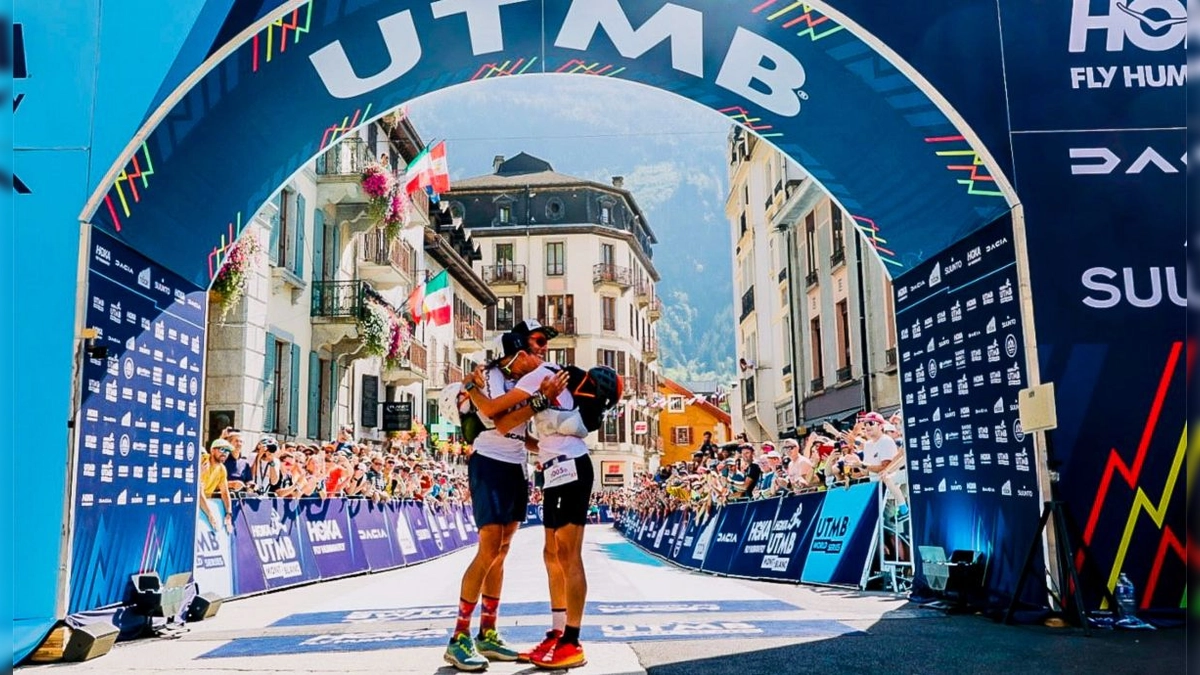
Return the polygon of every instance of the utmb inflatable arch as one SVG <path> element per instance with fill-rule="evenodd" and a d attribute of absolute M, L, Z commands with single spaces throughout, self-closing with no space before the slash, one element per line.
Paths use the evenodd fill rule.
<path fill-rule="evenodd" d="M 618 78 L 684 96 L 745 126 L 797 160 L 851 214 L 896 281 L 916 544 L 985 551 L 989 558 L 988 587 L 997 600 L 1011 594 L 1048 488 L 1041 435 L 1023 433 L 1016 421 L 1015 392 L 1041 380 L 1057 384 L 1058 422 L 1052 460 L 1092 555 L 1088 561 L 1110 585 L 1122 570 L 1136 582 L 1143 608 L 1179 608 L 1185 595 L 1185 370 L 1192 362 L 1184 337 L 1185 6 L 1182 0 L 928 0 L 921 2 L 747 0 L 716 3 L 693 0 L 175 0 L 171 2 L 18 0 L 16 4 L 15 361 L 21 428 L 36 435 L 38 473 L 22 467 L 17 487 L 16 658 L 21 658 L 63 616 L 120 603 L 129 574 L 153 569 L 163 576 L 192 569 L 199 394 L 190 382 L 202 379 L 205 288 L 240 226 L 293 173 L 349 128 L 431 91 L 491 78 L 553 73 Z M 80 336 L 84 327 L 101 327 L 110 359 L 89 359 Z M 169 386 L 152 373 L 165 349 L 174 408 L 154 407 Z"/>

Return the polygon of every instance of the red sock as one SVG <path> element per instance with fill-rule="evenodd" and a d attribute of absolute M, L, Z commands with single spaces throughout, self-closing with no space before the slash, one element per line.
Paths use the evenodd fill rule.
<path fill-rule="evenodd" d="M 490 629 L 495 629 L 500 599 L 495 597 L 484 596 L 482 596 L 481 621 L 481 625 L 480 632 L 482 633 Z"/>
<path fill-rule="evenodd" d="M 453 635 L 455 637 L 460 634 L 465 634 L 470 636 L 470 625 L 477 603 L 468 601 L 460 598 L 457 619 Z"/>

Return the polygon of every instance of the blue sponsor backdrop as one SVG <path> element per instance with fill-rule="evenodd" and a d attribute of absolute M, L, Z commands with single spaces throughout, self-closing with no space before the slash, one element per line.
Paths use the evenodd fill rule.
<path fill-rule="evenodd" d="M 680 566 L 720 575 L 783 581 L 859 586 L 870 561 L 879 520 L 879 485 L 874 483 L 862 483 L 845 488 L 773 499 L 730 503 L 706 517 L 682 512 L 662 514 L 628 512 L 617 518 L 617 528 L 633 543 Z"/>
<path fill-rule="evenodd" d="M 78 613 L 123 602 L 131 573 L 155 571 L 162 578 L 192 569 L 200 442 L 201 360 L 204 352 L 206 293 L 101 232 L 93 232 L 89 253 L 86 325 L 99 332 L 92 346 L 107 350 L 106 356 L 91 352 L 84 356 L 77 435 L 73 504 L 75 512 L 69 611 Z"/>
<path fill-rule="evenodd" d="M 894 281 L 900 359 L 913 365 L 903 373 L 901 385 L 904 407 L 906 452 L 913 518 L 913 546 L 941 546 L 947 556 L 959 548 L 985 553 L 989 568 L 986 586 L 998 599 L 1010 595 L 1017 583 L 1026 551 L 1033 541 L 1041 507 L 1032 436 L 1023 433 L 1018 417 L 1018 392 L 1027 385 L 1024 333 L 1017 287 L 1017 264 L 1011 220 L 1004 217 Z M 918 580 L 922 579 L 919 549 L 916 553 Z M 1028 597 L 1037 598 L 1035 582 Z"/>

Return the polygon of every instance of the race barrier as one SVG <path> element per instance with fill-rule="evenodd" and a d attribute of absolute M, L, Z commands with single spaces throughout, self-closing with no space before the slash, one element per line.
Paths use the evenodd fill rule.
<path fill-rule="evenodd" d="M 616 527 L 628 540 L 652 554 L 679 566 L 720 576 L 833 585 L 860 586 L 868 573 L 879 524 L 879 488 L 877 483 L 864 483 L 828 491 L 728 504 L 700 522 L 692 511 L 676 512 L 662 517 L 628 512 L 616 520 Z"/>
<path fill-rule="evenodd" d="M 307 583 L 408 566 L 435 559 L 478 542 L 478 531 L 470 508 L 461 505 L 435 506 L 414 502 L 395 502 L 380 504 L 367 500 L 334 499 L 324 500 L 247 499 L 233 502 L 232 527 L 213 526 L 202 512 L 197 515 L 194 579 L 201 592 L 212 592 L 224 598 L 240 597 Z M 224 510 L 220 500 L 210 500 L 210 507 L 218 522 L 224 519 Z"/>

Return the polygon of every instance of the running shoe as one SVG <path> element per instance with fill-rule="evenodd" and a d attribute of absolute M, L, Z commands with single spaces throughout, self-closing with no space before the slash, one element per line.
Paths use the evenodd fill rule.
<path fill-rule="evenodd" d="M 487 669 L 489 661 L 477 652 L 473 641 L 467 633 L 459 633 L 454 637 L 443 656 L 444 660 L 458 670 L 468 672 L 479 672 Z"/>
<path fill-rule="evenodd" d="M 556 644 L 558 640 L 561 636 L 563 632 L 556 630 L 551 630 L 546 633 L 545 639 L 540 643 L 527 652 L 520 652 L 518 655 L 518 661 L 523 662 L 533 662 L 539 659 Z"/>
<path fill-rule="evenodd" d="M 479 654 L 491 661 L 499 661 L 508 662 L 517 661 L 519 657 L 518 652 L 507 644 L 495 629 L 488 629 L 475 638 L 475 646 Z"/>
<path fill-rule="evenodd" d="M 574 668 L 586 665 L 587 661 L 582 647 L 578 644 L 569 644 L 559 641 L 539 659 L 532 662 L 536 667 L 551 670 L 558 670 Z"/>

